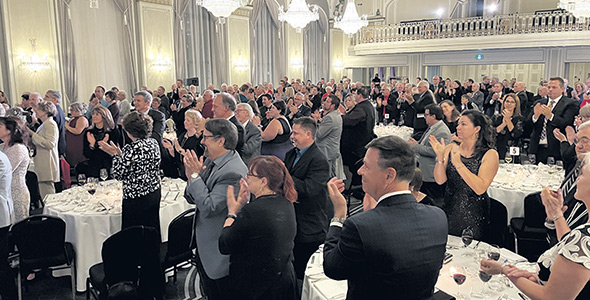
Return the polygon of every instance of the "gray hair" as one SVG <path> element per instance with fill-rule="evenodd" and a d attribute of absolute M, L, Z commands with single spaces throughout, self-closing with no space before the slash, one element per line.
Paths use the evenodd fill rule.
<path fill-rule="evenodd" d="M 254 113 L 252 108 L 249 104 L 245 103 L 241 103 L 237 105 L 237 108 L 243 109 L 247 111 L 248 111 L 249 115 L 249 119 L 252 119 L 254 117 Z"/>
<path fill-rule="evenodd" d="M 29 100 L 34 100 L 34 98 L 37 98 L 39 101 L 43 99 L 43 98 L 40 93 L 36 92 L 33 92 L 29 94 Z"/>
<path fill-rule="evenodd" d="M 224 92 L 221 92 L 217 94 L 217 96 L 221 96 L 223 105 L 227 106 L 232 112 L 235 111 L 236 107 L 236 101 L 234 97 L 228 93 Z"/>
<path fill-rule="evenodd" d="M 57 99 L 57 102 L 60 103 L 62 98 L 62 95 L 60 91 L 56 90 L 48 90 L 47 93 L 48 94 L 52 95 L 52 99 L 53 98 Z"/>
<path fill-rule="evenodd" d="M 579 113 L 580 117 L 583 117 L 590 118 L 590 106 L 586 105 L 585 105 L 580 109 Z"/>
<path fill-rule="evenodd" d="M 52 117 L 56 115 L 57 114 L 57 110 L 55 104 L 51 103 L 53 102 L 44 101 L 37 104 L 37 108 L 45 113 L 50 117 Z"/>
<path fill-rule="evenodd" d="M 366 149 L 373 148 L 379 151 L 379 158 L 378 160 L 381 171 L 391 167 L 397 171 L 396 181 L 405 181 L 409 182 L 413 180 L 415 169 L 415 152 L 407 142 L 399 137 L 395 136 L 386 136 L 374 139 L 366 145 Z"/>
<path fill-rule="evenodd" d="M 424 86 L 428 88 L 430 87 L 430 85 L 427 81 L 423 80 L 419 82 L 418 85 L 419 86 Z"/>
<path fill-rule="evenodd" d="M 136 96 L 142 96 L 144 98 L 144 102 L 149 102 L 151 105 L 151 103 L 153 100 L 153 98 L 151 94 L 146 91 L 139 91 L 134 94 Z"/>
<path fill-rule="evenodd" d="M 87 110 L 87 108 L 86 104 L 79 102 L 75 102 L 71 104 L 70 105 L 70 110 L 80 112 L 81 114 L 85 114 Z"/>
<path fill-rule="evenodd" d="M 590 121 L 585 121 L 587 122 L 583 122 L 578 128 L 578 132 L 585 129 L 590 128 Z M 586 107 L 585 105 L 584 107 Z"/>
<path fill-rule="evenodd" d="M 225 141 L 224 144 L 224 148 L 228 150 L 233 150 L 236 148 L 238 140 L 238 133 L 236 125 L 225 119 L 209 119 L 205 124 L 205 129 L 210 132 L 216 138 L 224 137 Z"/>

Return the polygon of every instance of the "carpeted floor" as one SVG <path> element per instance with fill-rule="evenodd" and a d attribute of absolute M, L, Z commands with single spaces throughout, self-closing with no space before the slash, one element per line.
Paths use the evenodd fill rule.
<path fill-rule="evenodd" d="M 52 277 L 50 271 L 45 271 L 37 274 L 37 278 L 31 282 L 28 282 L 23 285 L 23 300 L 58 300 L 71 299 L 71 288 L 69 276 L 59 277 Z M 165 299 L 177 300 L 201 299 L 201 293 L 197 292 L 198 280 L 197 272 L 195 267 L 189 265 L 178 270 L 178 279 L 176 283 L 172 282 L 172 273 L 170 273 L 166 285 Z M 76 300 L 86 300 L 86 293 L 76 293 Z M 84 283 L 78 283 L 86 285 L 85 281 Z"/>

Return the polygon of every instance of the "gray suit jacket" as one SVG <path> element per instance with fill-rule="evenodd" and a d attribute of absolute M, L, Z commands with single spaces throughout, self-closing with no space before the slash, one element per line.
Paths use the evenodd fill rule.
<path fill-rule="evenodd" d="M 215 166 L 212 167 L 211 172 L 205 182 L 203 178 L 189 179 L 189 184 L 185 190 L 185 197 L 189 203 L 196 205 L 195 224 L 195 230 L 196 240 L 198 247 L 198 253 L 206 273 L 212 279 L 219 279 L 229 275 L 229 256 L 220 254 L 218 241 L 222 231 L 224 222 L 228 213 L 226 195 L 228 185 L 234 185 L 236 194 L 239 190 L 239 182 L 241 178 L 245 177 L 247 173 L 247 169 L 239 155 L 234 149 L 214 160 Z M 206 159 L 205 164 L 209 166 L 210 160 Z"/>
<path fill-rule="evenodd" d="M 447 145 L 451 140 L 451 134 L 449 128 L 445 125 L 443 121 L 441 120 L 429 128 L 425 133 L 417 146 L 413 146 L 418 156 L 419 167 L 422 172 L 424 182 L 435 182 L 433 173 L 436 161 L 436 155 L 429 142 L 429 136 L 433 135 L 439 142 L 442 137 Z"/>
<path fill-rule="evenodd" d="M 34 158 L 34 165 L 35 173 L 37 174 L 39 182 L 60 182 L 60 166 L 58 149 L 59 135 L 59 131 L 56 122 L 51 118 L 49 118 L 44 121 L 39 130 L 38 133 L 33 133 L 32 138 L 33 142 L 36 147 L 36 154 Z"/>
<path fill-rule="evenodd" d="M 242 149 L 242 159 L 247 166 L 251 159 L 259 155 L 260 155 L 261 144 L 262 142 L 261 133 L 259 129 L 249 120 L 244 127 L 244 143 Z"/>
<path fill-rule="evenodd" d="M 318 147 L 325 154 L 329 161 L 333 161 L 340 156 L 340 138 L 342 134 L 342 118 L 337 110 L 334 110 L 329 113 L 323 117 L 322 121 L 319 125 L 316 134 L 315 140 Z"/>
<path fill-rule="evenodd" d="M 11 225 L 14 217 L 13 210 L 13 201 L 11 195 L 11 190 L 12 168 L 11 164 L 7 156 L 2 152 L 0 152 L 0 229 Z"/>

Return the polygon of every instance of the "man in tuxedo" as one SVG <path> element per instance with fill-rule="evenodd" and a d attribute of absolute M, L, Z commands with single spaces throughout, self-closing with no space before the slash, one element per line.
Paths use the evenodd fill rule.
<path fill-rule="evenodd" d="M 233 185 L 237 194 L 240 179 L 246 177 L 247 169 L 239 155 L 234 149 L 237 144 L 238 134 L 235 126 L 227 120 L 219 118 L 206 121 L 201 143 L 205 149 L 206 160 L 197 157 L 193 150 L 187 151 L 184 160 L 188 182 L 185 191 L 185 197 L 189 203 L 195 204 L 196 210 L 194 222 L 197 248 L 196 263 L 205 295 L 209 300 L 226 299 L 232 299 L 228 292 L 231 288 L 228 280 L 230 260 L 228 255 L 222 255 L 219 250 L 219 240 L 225 220 L 229 217 L 226 198 L 228 185 Z"/>
<path fill-rule="evenodd" d="M 301 93 L 297 92 L 299 93 L 296 93 L 294 99 L 294 103 L 290 106 L 289 107 L 289 113 L 287 116 L 287 118 L 292 125 L 294 119 L 306 116 L 310 116 L 311 114 L 311 108 L 305 105 L 304 102 L 305 102 L 304 98 L 305 96 Z"/>
<path fill-rule="evenodd" d="M 242 149 L 242 159 L 247 166 L 251 159 L 259 155 L 262 141 L 261 133 L 257 126 L 252 123 L 251 121 L 254 116 L 254 113 L 251 106 L 246 103 L 239 103 L 235 111 L 236 117 L 244 127 L 244 143 Z"/>
<path fill-rule="evenodd" d="M 356 104 L 346 115 L 342 116 L 342 121 L 343 127 L 340 146 L 340 152 L 345 166 L 348 166 L 352 176 L 351 180 L 353 184 L 360 184 L 360 179 L 357 173 L 358 167 L 357 163 L 364 155 L 366 151 L 365 145 L 372 140 L 376 136 L 373 131 L 375 124 L 375 111 L 372 105 L 368 100 L 370 89 L 366 86 L 362 86 L 353 92 Z"/>
<path fill-rule="evenodd" d="M 153 121 L 153 126 L 151 136 L 153 138 L 161 145 L 163 134 L 165 127 L 165 117 L 163 113 L 157 110 L 151 108 L 151 103 L 153 99 L 152 95 L 146 91 L 140 91 L 134 94 L 134 105 L 136 110 L 141 113 L 149 115 Z"/>
<path fill-rule="evenodd" d="M 294 267 L 298 279 L 303 279 L 307 262 L 311 256 L 325 240 L 329 219 L 333 212 L 333 208 L 328 196 L 326 184 L 330 178 L 330 167 L 327 159 L 314 141 L 317 128 L 316 122 L 309 117 L 303 117 L 294 120 L 291 136 L 295 148 L 286 153 L 284 162 L 294 182 L 298 197 L 294 204 L 297 223 L 297 232 L 293 251 L 294 255 Z"/>
<path fill-rule="evenodd" d="M 514 91 L 517 95 L 519 97 L 521 110 L 521 115 L 526 116 L 528 116 L 531 107 L 533 102 L 534 95 L 526 90 L 526 86 L 524 82 L 515 82 L 514 87 Z"/>
<path fill-rule="evenodd" d="M 429 136 L 434 136 L 439 143 L 444 138 L 445 144 L 449 144 L 451 141 L 451 134 L 449 129 L 443 121 L 444 115 L 441 107 L 435 104 L 431 104 L 425 107 L 425 119 L 428 126 L 428 129 L 419 141 L 412 138 L 408 141 L 416 153 L 418 158 L 418 167 L 421 169 L 423 178 L 423 184 L 421 188 L 421 191 L 439 203 L 442 199 L 444 195 L 444 185 L 437 184 L 434 178 L 434 169 L 436 161 L 436 154 L 432 148 L 429 141 Z"/>
<path fill-rule="evenodd" d="M 491 118 L 496 114 L 499 114 L 502 104 L 502 100 L 504 95 L 503 90 L 503 85 L 497 81 L 492 87 L 488 96 L 485 101 L 483 105 L 483 110 L 486 115 Z"/>
<path fill-rule="evenodd" d="M 218 93 L 213 102 L 212 110 L 215 118 L 220 118 L 225 119 L 229 121 L 234 124 L 238 133 L 238 137 L 237 144 L 234 149 L 241 155 L 244 142 L 244 129 L 243 125 L 239 122 L 234 113 L 237 105 L 235 100 L 233 96 L 227 93 Z"/>
<path fill-rule="evenodd" d="M 340 153 L 340 140 L 342 133 L 342 118 L 337 108 L 340 106 L 340 99 L 333 95 L 329 95 L 324 101 L 322 106 L 324 115 L 320 119 L 318 111 L 312 116 L 318 124 L 315 140 L 318 147 L 325 155 L 327 157 L 331 171 L 331 176 L 336 176 L 339 178 L 344 179 L 345 177 L 342 160 Z"/>
<path fill-rule="evenodd" d="M 392 299 L 432 299 L 435 285 L 438 279 L 446 248 L 448 230 L 447 219 L 444 212 L 439 208 L 418 203 L 409 190 L 409 182 L 413 179 L 415 171 L 415 153 L 407 142 L 396 136 L 388 136 L 374 139 L 368 144 L 363 166 L 358 171 L 363 178 L 363 190 L 373 199 L 366 199 L 369 210 L 346 219 L 347 206 L 345 198 L 340 194 L 336 180 L 328 182 L 330 198 L 334 206 L 334 216 L 331 221 L 324 247 L 324 272 L 330 278 L 338 280 L 348 280 L 348 288 L 347 299 L 381 299 L 386 295 Z"/>
<path fill-rule="evenodd" d="M 579 106 L 577 101 L 563 96 L 564 88 L 564 80 L 558 76 L 550 79 L 548 87 L 549 95 L 549 101 L 545 100 L 539 100 L 533 104 L 533 111 L 527 121 L 532 124 L 533 130 L 529 147 L 529 153 L 536 154 L 536 161 L 546 163 L 547 157 L 552 156 L 556 160 L 561 160 L 561 156 L 558 142 L 552 133 L 554 129 L 558 129 L 564 134 L 566 126 L 573 124 L 574 118 L 579 113 Z"/>
<path fill-rule="evenodd" d="M 417 86 L 418 92 L 417 99 L 414 101 L 415 98 L 409 98 L 408 102 L 414 109 L 414 131 L 413 138 L 419 140 L 424 132 L 428 127 L 425 120 L 424 115 L 426 106 L 434 103 L 433 97 L 429 89 L 429 83 L 426 81 L 420 81 Z"/>

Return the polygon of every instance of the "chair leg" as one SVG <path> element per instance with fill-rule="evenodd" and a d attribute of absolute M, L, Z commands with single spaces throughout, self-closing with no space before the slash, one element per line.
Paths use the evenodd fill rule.
<path fill-rule="evenodd" d="M 70 267 L 71 271 L 71 276 L 72 294 L 72 299 L 75 300 L 76 300 L 76 279 L 75 268 L 75 264 L 74 260 L 73 260 Z"/>
<path fill-rule="evenodd" d="M 173 268 L 173 281 L 176 285 L 177 281 L 177 268 L 176 264 Z"/>
<path fill-rule="evenodd" d="M 90 280 L 88 277 L 86 280 L 86 300 L 89 300 L 90 298 Z"/>
<path fill-rule="evenodd" d="M 22 291 L 21 272 L 20 268 L 17 272 L 17 284 L 18 292 L 18 300 L 22 300 Z"/>

